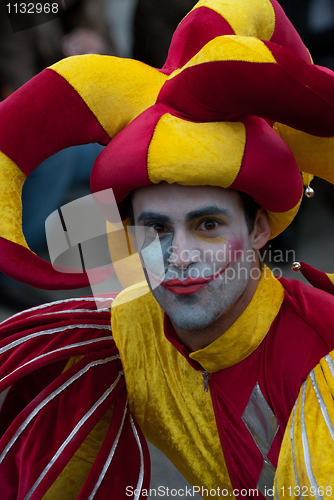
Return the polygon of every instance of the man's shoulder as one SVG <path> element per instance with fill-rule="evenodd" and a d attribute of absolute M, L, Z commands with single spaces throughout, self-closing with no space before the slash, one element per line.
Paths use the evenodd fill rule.
<path fill-rule="evenodd" d="M 266 379 L 270 396 L 276 415 L 281 415 L 282 421 L 287 421 L 302 384 L 312 369 L 317 366 L 321 359 L 334 349 L 334 297 L 328 293 L 312 287 L 297 280 L 280 278 L 280 281 L 284 288 L 284 298 L 280 310 L 273 323 L 265 340 L 264 346 L 266 354 L 266 364 L 265 371 L 267 375 Z"/>
<path fill-rule="evenodd" d="M 279 281 L 283 286 L 285 290 L 284 305 L 294 311 L 301 321 L 308 323 L 316 330 L 330 329 L 332 332 L 334 327 L 334 296 L 324 291 L 303 283 L 297 280 L 281 278 Z"/>
<path fill-rule="evenodd" d="M 141 363 L 143 355 L 147 361 L 148 357 L 153 362 L 158 351 L 165 351 L 167 343 L 164 333 L 164 312 L 156 301 L 146 282 L 134 285 L 122 291 L 115 300 L 112 305 L 111 312 L 111 320 L 112 334 L 120 354 L 125 372 Z"/>
<path fill-rule="evenodd" d="M 285 293 L 283 302 L 280 310 L 272 325 L 268 338 L 268 348 L 272 358 L 284 365 L 289 373 L 296 371 L 306 377 L 309 372 L 320 360 L 324 356 L 334 349 L 334 297 L 330 294 L 296 280 L 280 279 Z"/>
<path fill-rule="evenodd" d="M 118 315 L 134 318 L 138 321 L 145 317 L 158 315 L 159 316 L 164 313 L 155 299 L 149 287 L 145 281 L 129 287 L 120 292 L 113 302 L 112 305 L 112 316 Z"/>

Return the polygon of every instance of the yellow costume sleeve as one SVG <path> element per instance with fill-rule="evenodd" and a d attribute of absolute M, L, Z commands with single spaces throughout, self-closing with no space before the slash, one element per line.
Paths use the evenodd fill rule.
<path fill-rule="evenodd" d="M 334 351 L 321 359 L 319 363 L 309 374 L 306 380 L 302 385 L 287 426 L 282 445 L 275 478 L 275 498 L 281 500 L 289 498 L 309 498 L 318 499 L 332 498 L 334 494 L 334 364 Z"/>

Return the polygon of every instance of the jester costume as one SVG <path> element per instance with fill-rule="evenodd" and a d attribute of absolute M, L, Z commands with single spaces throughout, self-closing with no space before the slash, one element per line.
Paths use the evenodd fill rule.
<path fill-rule="evenodd" d="M 233 489 L 250 491 L 257 488 L 267 498 L 272 498 L 274 478 L 277 469 L 275 488 L 276 498 L 282 498 L 289 493 L 288 487 L 305 486 L 304 492 L 309 491 L 311 486 L 333 486 L 332 463 L 334 448 L 329 413 L 332 407 L 334 364 L 330 352 L 334 345 L 331 322 L 334 303 L 333 296 L 291 280 L 276 280 L 266 267 L 251 303 L 237 320 L 223 335 L 203 349 L 190 353 L 180 342 L 171 323 L 150 293 L 129 302 L 117 304 L 124 301 L 124 294 L 136 295 L 136 287 L 122 292 L 112 306 L 112 331 L 123 362 L 130 407 L 146 437 L 166 454 L 191 484 L 210 490 L 226 489 L 229 496 L 233 496 Z M 257 498 L 259 493 L 255 492 L 248 497 Z M 207 378 L 209 391 L 205 392 Z M 313 435 L 316 424 L 317 436 Z"/>
<path fill-rule="evenodd" d="M 126 498 L 125 487 L 132 485 L 135 498 L 146 497 L 148 453 L 141 432 L 165 453 L 193 485 L 224 489 L 233 498 L 233 489 L 257 489 L 266 498 L 311 494 L 319 498 L 331 495 L 334 427 L 334 367 L 332 357 L 333 278 L 302 265 L 301 269 L 326 293 L 286 280 L 277 281 L 265 267 L 251 303 L 226 333 L 202 350 L 190 353 L 180 343 L 173 327 L 144 283 L 127 287 L 128 274 L 119 256 L 125 249 L 111 244 L 110 251 L 118 276 L 127 288 L 111 304 L 111 336 L 109 306 L 95 311 L 91 299 L 42 306 L 5 321 L 1 330 L 1 388 L 11 387 L 2 409 L 4 434 L 0 442 L 0 482 L 5 498 Z M 334 109 L 334 74 L 327 69 L 314 66 L 307 50 L 276 0 L 200 0 L 176 29 L 165 65 L 160 71 L 133 60 L 93 55 L 67 58 L 42 72 L 1 104 L 0 141 L 1 180 L 0 269 L 11 277 L 44 288 L 67 288 L 84 286 L 88 282 L 87 273 L 59 272 L 30 252 L 22 235 L 20 193 L 26 176 L 46 158 L 62 148 L 94 141 L 106 145 L 92 169 L 91 188 L 111 228 L 106 201 L 97 194 L 112 188 L 123 224 L 127 227 L 126 198 L 136 188 L 164 182 L 193 186 L 210 185 L 247 192 L 267 212 L 273 238 L 289 225 L 299 208 L 303 192 L 302 176 L 307 185 L 315 174 L 333 183 Z M 97 282 L 109 270 L 94 270 Z"/>

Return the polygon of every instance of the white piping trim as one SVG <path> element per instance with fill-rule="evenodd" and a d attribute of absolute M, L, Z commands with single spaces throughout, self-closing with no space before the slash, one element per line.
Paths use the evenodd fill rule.
<path fill-rule="evenodd" d="M 85 302 L 97 302 L 95 301 L 101 302 L 111 300 L 109 301 L 113 302 L 114 298 L 108 297 L 104 298 L 100 297 L 83 297 L 79 298 L 76 298 L 64 299 L 47 303 L 24 310 L 17 313 L 2 321 L 0 324 L 1 325 L 6 322 L 10 320 L 28 312 L 31 312 L 39 310 L 46 308 L 50 306 L 57 305 L 64 303 L 84 301 Z M 98 310 L 94 310 L 95 312 Z"/>
<path fill-rule="evenodd" d="M 28 335 L 15 341 L 0 349 L 0 355 L 15 347 L 24 343 L 25 342 L 37 337 L 45 335 L 50 335 L 64 331 L 78 328 L 79 329 L 88 329 L 107 330 L 111 331 L 111 325 L 89 324 L 74 324 L 47 330 L 39 331 Z"/>
<path fill-rule="evenodd" d="M 300 485 L 297 470 L 296 460 L 295 453 L 294 433 L 295 423 L 295 414 L 297 405 L 298 397 L 297 400 L 294 406 L 292 420 L 290 430 L 290 436 L 292 447 L 292 451 L 293 461 L 295 476 L 296 483 L 300 490 Z"/>
<path fill-rule="evenodd" d="M 326 424 L 332 439 L 334 442 L 334 429 L 327 408 L 320 391 L 316 381 L 315 375 L 313 369 L 309 374 L 312 381 L 313 388 L 316 394 L 321 411 Z"/>
<path fill-rule="evenodd" d="M 37 414 L 43 408 L 53 399 L 57 396 L 64 390 L 83 375 L 91 368 L 98 365 L 105 364 L 116 359 L 120 359 L 119 354 L 111 357 L 94 361 L 88 364 L 59 387 L 39 404 L 30 414 L 26 419 L 21 425 L 4 449 L 0 456 L 0 464 L 1 464 L 9 451 L 21 434 Z"/>
<path fill-rule="evenodd" d="M 130 423 L 138 445 L 140 453 L 140 470 L 137 485 L 135 490 L 139 492 L 134 496 L 134 500 L 138 500 L 139 499 L 142 488 L 144 475 L 144 458 L 141 444 L 137 430 L 134 424 L 132 416 L 130 414 Z"/>
<path fill-rule="evenodd" d="M 121 377 L 120 371 L 117 378 L 114 382 L 104 393 L 88 412 L 84 415 L 71 432 L 58 450 L 52 458 L 32 487 L 26 496 L 24 500 L 28 500 L 33 494 L 39 485 L 66 447 L 71 441 L 80 429 L 96 410 L 105 400 L 112 392 L 117 384 Z"/>
<path fill-rule="evenodd" d="M 333 378 L 334 380 L 334 364 L 332 359 L 330 355 L 331 354 L 329 354 L 325 356 L 325 359 L 328 365 L 330 371 Z"/>
<path fill-rule="evenodd" d="M 42 316 L 46 316 L 56 314 L 60 314 L 67 313 L 65 314 L 78 313 L 99 313 L 104 312 L 102 313 L 109 312 L 110 312 L 110 308 L 104 308 L 102 309 L 96 309 L 98 310 L 92 309 L 77 309 L 63 310 L 46 313 L 43 313 Z"/>
<path fill-rule="evenodd" d="M 309 446 L 306 427 L 305 420 L 305 401 L 306 385 L 306 381 L 303 382 L 302 389 L 301 416 L 301 432 L 304 460 L 306 468 L 306 472 L 310 483 L 315 489 L 315 498 L 318 500 L 322 500 L 322 496 L 318 492 L 319 490 L 318 485 L 314 476 L 311 463 L 310 451 Z"/>
<path fill-rule="evenodd" d="M 38 356 L 20 366 L 7 375 L 1 379 L 0 378 L 0 383 L 1 383 L 7 378 L 17 371 L 30 364 L 38 360 L 57 352 L 70 349 L 74 347 L 79 347 L 81 346 L 94 344 L 96 342 L 100 342 L 106 340 L 113 340 L 113 336 L 105 336 L 107 337 L 98 338 L 87 341 L 79 342 L 74 344 L 70 344 L 54 350 L 48 352 L 44 354 Z"/>
<path fill-rule="evenodd" d="M 118 444 L 119 440 L 124 424 L 127 411 L 127 402 L 124 409 L 123 418 L 120 427 L 112 447 L 107 459 L 104 465 L 100 475 L 89 497 L 88 496 L 88 500 L 93 500 L 104 478 L 109 467 L 115 452 L 116 448 Z"/>

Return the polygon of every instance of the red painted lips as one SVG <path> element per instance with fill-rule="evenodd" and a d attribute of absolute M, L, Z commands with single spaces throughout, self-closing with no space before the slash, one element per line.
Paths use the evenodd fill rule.
<path fill-rule="evenodd" d="M 229 265 L 229 263 L 226 267 L 217 273 L 206 278 L 205 277 L 193 278 L 190 277 L 182 281 L 178 279 L 172 279 L 166 282 L 162 282 L 161 285 L 167 290 L 177 295 L 190 295 L 195 293 L 200 290 L 210 282 L 216 279 L 225 272 Z"/>

